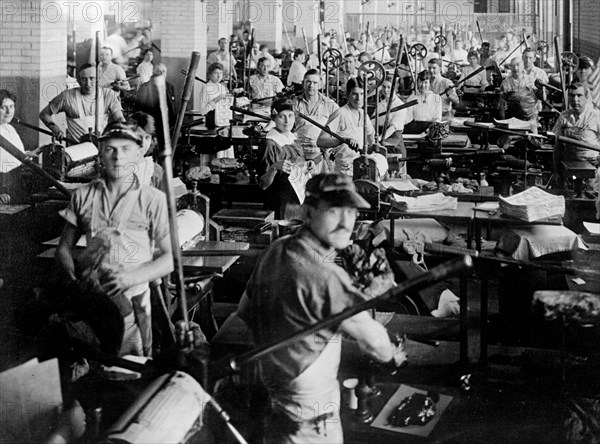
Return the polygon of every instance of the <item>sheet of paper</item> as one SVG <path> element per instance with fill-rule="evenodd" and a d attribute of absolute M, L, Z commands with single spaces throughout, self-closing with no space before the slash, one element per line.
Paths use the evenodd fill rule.
<path fill-rule="evenodd" d="M 292 164 L 292 170 L 288 177 L 288 180 L 292 186 L 301 205 L 304 201 L 305 197 L 305 192 L 306 184 L 312 175 L 309 171 L 308 166 L 308 162 L 300 162 Z"/>
<path fill-rule="evenodd" d="M 60 239 L 60 237 L 58 237 L 44 242 L 43 241 L 42 245 L 51 246 L 58 246 Z M 87 245 L 87 240 L 85 236 L 81 236 L 77 242 L 76 245 L 77 247 L 81 247 L 85 248 Z"/>
<path fill-rule="evenodd" d="M 72 162 L 75 162 L 97 156 L 98 154 L 98 149 L 93 143 L 89 142 L 79 144 L 75 145 L 65 148 L 65 154 L 68 155 Z"/>
<path fill-rule="evenodd" d="M 495 211 L 499 209 L 499 202 L 489 201 L 491 202 L 484 202 L 474 207 L 475 210 L 488 211 Z"/>
<path fill-rule="evenodd" d="M 587 231 L 591 234 L 596 235 L 600 235 L 600 223 L 596 223 L 583 221 L 583 225 Z"/>
<path fill-rule="evenodd" d="M 59 375 L 58 360 L 53 359 L 39 363 L 36 358 L 19 366 L 6 371 L 0 374 L 0 391 L 2 402 L 3 414 L 2 427 L 0 427 L 0 442 L 41 442 L 52 428 L 56 421 L 63 402 Z"/>
<path fill-rule="evenodd" d="M 414 185 L 410 180 L 392 180 L 388 181 L 384 181 L 380 183 L 385 189 L 391 188 L 398 191 L 416 191 L 420 189 Z"/>
<path fill-rule="evenodd" d="M 414 140 L 421 140 L 425 138 L 426 137 L 426 133 L 424 132 L 425 133 L 415 134 L 403 134 L 403 140 L 407 141 Z"/>

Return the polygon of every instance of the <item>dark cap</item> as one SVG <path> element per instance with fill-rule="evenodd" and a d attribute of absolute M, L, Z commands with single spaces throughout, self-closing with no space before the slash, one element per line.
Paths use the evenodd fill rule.
<path fill-rule="evenodd" d="M 579 68 L 594 68 L 594 64 L 593 60 L 589 57 L 587 56 L 583 56 L 579 58 Z"/>
<path fill-rule="evenodd" d="M 313 177 L 306 183 L 306 196 L 316 198 L 327 203 L 332 206 L 362 208 L 370 208 L 370 204 L 361 196 L 357 192 L 351 177 L 343 174 L 327 174 L 323 173 Z"/>
<path fill-rule="evenodd" d="M 135 142 L 141 147 L 143 143 L 143 139 L 136 125 L 128 124 L 120 122 L 113 122 L 106 127 L 102 135 L 99 140 L 104 141 L 111 139 L 127 139 L 131 140 Z"/>

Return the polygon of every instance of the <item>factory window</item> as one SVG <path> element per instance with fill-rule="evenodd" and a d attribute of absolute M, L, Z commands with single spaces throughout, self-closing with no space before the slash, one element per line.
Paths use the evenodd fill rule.
<path fill-rule="evenodd" d="M 501 13 L 510 13 L 511 11 L 511 0 L 499 0 L 498 8 L 498 12 Z"/>
<path fill-rule="evenodd" d="M 475 0 L 474 3 L 474 12 L 477 13 L 487 13 L 488 11 L 488 0 Z"/>

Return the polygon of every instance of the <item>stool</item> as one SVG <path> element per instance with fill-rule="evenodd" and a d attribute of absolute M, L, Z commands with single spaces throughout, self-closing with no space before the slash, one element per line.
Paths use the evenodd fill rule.
<path fill-rule="evenodd" d="M 567 160 L 562 162 L 563 169 L 564 169 L 566 178 L 573 178 L 574 192 L 579 199 L 583 196 L 583 179 L 595 178 L 596 168 L 587 161 L 571 161 Z"/>

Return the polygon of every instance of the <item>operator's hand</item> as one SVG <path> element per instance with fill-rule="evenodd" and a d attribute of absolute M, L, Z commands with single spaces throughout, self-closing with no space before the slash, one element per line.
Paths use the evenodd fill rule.
<path fill-rule="evenodd" d="M 345 142 L 350 148 L 354 150 L 358 150 L 360 147 L 359 142 L 354 139 L 350 138 L 346 138 L 345 141 Z"/>
<path fill-rule="evenodd" d="M 65 137 L 65 135 L 61 128 L 58 125 L 54 124 L 51 128 L 53 135 L 58 141 L 62 141 Z"/>

